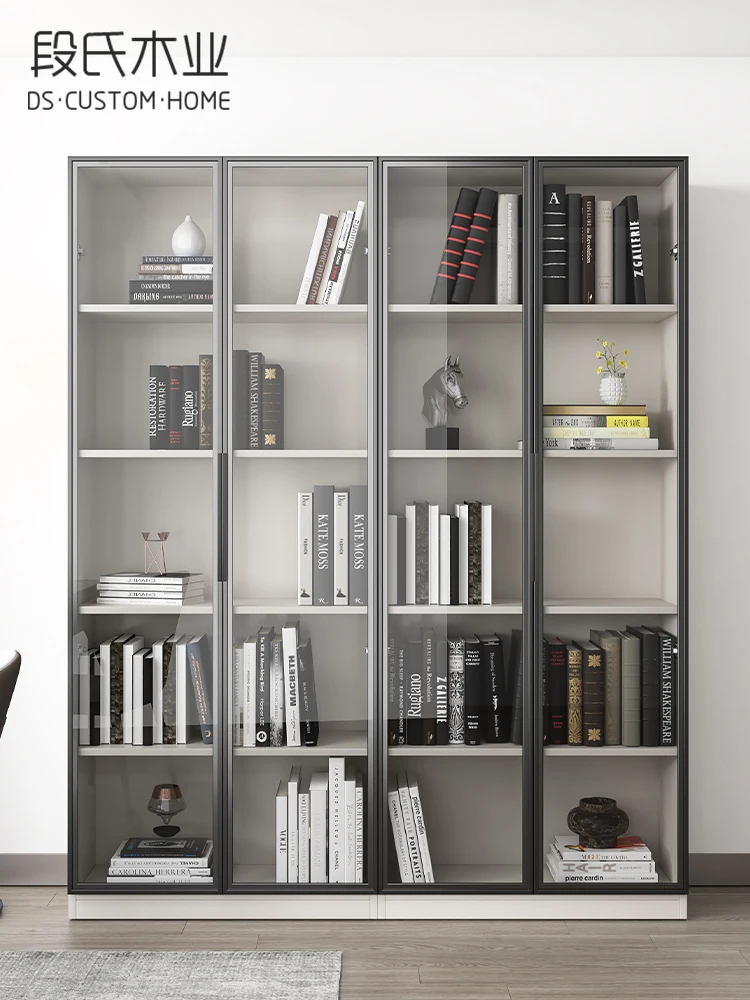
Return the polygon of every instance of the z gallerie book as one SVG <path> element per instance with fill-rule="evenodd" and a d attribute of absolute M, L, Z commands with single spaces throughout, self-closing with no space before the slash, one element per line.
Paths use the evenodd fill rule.
<path fill-rule="evenodd" d="M 232 356 L 233 421 L 232 425 L 233 435 L 233 449 L 238 450 L 247 450 L 249 445 L 249 351 L 242 349 L 234 349 Z"/>
<path fill-rule="evenodd" d="M 452 303 L 465 304 L 470 303 L 483 257 L 487 254 L 491 227 L 495 215 L 498 195 L 496 191 L 486 188 L 481 188 L 467 236 L 459 269 L 453 290 Z"/>
<path fill-rule="evenodd" d="M 463 638 L 452 638 L 447 639 L 448 647 L 448 685 L 449 707 L 449 745 L 464 745 L 465 731 L 465 643 Z"/>
<path fill-rule="evenodd" d="M 168 413 L 168 400 L 169 370 L 166 365 L 151 365 L 149 371 L 148 421 L 149 435 L 149 448 L 154 449 L 165 449 L 169 447 Z"/>
<path fill-rule="evenodd" d="M 280 450 L 284 448 L 284 371 L 280 364 L 264 361 L 262 365 L 261 432 L 261 448 Z M 252 448 L 253 422 L 252 361 L 251 357 L 250 427 L 251 443 Z"/>
<path fill-rule="evenodd" d="M 368 561 L 367 538 L 367 516 L 368 496 L 367 485 L 349 486 L 349 528 L 348 532 L 349 560 L 349 605 L 366 607 L 368 602 Z"/>
<path fill-rule="evenodd" d="M 333 606 L 334 589 L 333 568 L 333 498 L 334 490 L 332 486 L 316 486 L 313 491 L 313 532 L 314 530 L 313 593 L 315 605 Z"/>
<path fill-rule="evenodd" d="M 628 282 L 628 303 L 641 304 L 646 304 L 646 297 L 642 238 L 639 212 L 638 199 L 636 195 L 628 195 L 620 204 L 625 206 L 627 214 Z"/>
<path fill-rule="evenodd" d="M 437 275 L 430 300 L 431 304 L 443 304 L 451 302 L 469 230 L 480 193 L 470 188 L 461 188 L 456 203 L 438 268 Z"/>
<path fill-rule="evenodd" d="M 565 196 L 565 186 L 561 184 L 544 184 L 543 192 L 542 235 L 543 299 L 544 303 L 567 303 L 568 283 L 567 215 Z"/>
<path fill-rule="evenodd" d="M 436 744 L 440 746 L 448 746 L 449 738 L 449 702 L 448 679 L 448 653 L 447 642 L 444 636 L 438 638 L 434 645 L 435 667 L 435 691 L 436 725 L 437 735 Z"/>
<path fill-rule="evenodd" d="M 313 604 L 313 494 L 309 492 L 298 492 L 298 596 L 297 603 L 304 606 Z"/>
<path fill-rule="evenodd" d="M 334 596 L 333 601 L 334 606 L 348 606 L 349 600 L 349 491 L 335 491 L 333 495 L 333 592 Z"/>

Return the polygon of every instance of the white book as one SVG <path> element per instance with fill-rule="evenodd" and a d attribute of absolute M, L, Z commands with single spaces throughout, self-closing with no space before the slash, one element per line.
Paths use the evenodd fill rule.
<path fill-rule="evenodd" d="M 328 784 L 328 774 L 324 772 L 314 772 L 310 780 L 310 883 L 324 883 L 328 882 L 327 869 Z"/>
<path fill-rule="evenodd" d="M 419 846 L 412 808 L 411 797 L 406 772 L 402 771 L 397 774 L 398 788 L 401 801 L 402 814 L 408 854 L 415 883 L 425 883 L 425 876 Z"/>
<path fill-rule="evenodd" d="M 176 733 L 175 740 L 176 744 L 187 744 L 188 730 L 188 689 L 189 683 L 188 668 L 187 645 L 192 636 L 185 635 L 180 637 L 175 644 L 173 653 L 175 668 L 176 692 Z"/>
<path fill-rule="evenodd" d="M 158 881 L 206 881 L 212 879 L 212 870 L 208 868 L 184 868 L 168 865 L 134 868 L 128 868 L 116 866 L 110 866 L 108 870 L 108 876 L 120 877 L 124 880 L 132 880 L 140 878 Z"/>
<path fill-rule="evenodd" d="M 336 249 L 339 243 L 341 232 L 346 216 L 346 210 L 341 210 L 338 214 L 337 222 L 333 234 L 328 254 L 322 276 L 315 304 L 323 304 L 324 298 L 334 259 Z"/>
<path fill-rule="evenodd" d="M 547 854 L 547 867 L 555 882 L 564 883 L 590 884 L 595 883 L 616 883 L 620 884 L 629 883 L 658 882 L 658 872 L 646 873 L 623 873 L 619 874 L 611 873 L 566 873 L 562 872 L 554 866 L 554 856 Z"/>
<path fill-rule="evenodd" d="M 345 847 L 344 882 L 351 883 L 356 883 L 356 775 L 353 765 L 347 764 L 345 770 L 344 792 L 345 808 Z"/>
<path fill-rule="evenodd" d="M 244 657 L 243 670 L 243 703 L 242 707 L 243 725 L 243 746 L 252 747 L 256 745 L 256 734 L 257 716 L 256 705 L 257 651 L 257 642 L 255 637 L 249 636 L 243 644 Z"/>
<path fill-rule="evenodd" d="M 175 635 L 157 640 L 153 646 L 153 698 L 152 702 L 153 712 L 153 745 L 163 745 L 163 689 L 165 680 L 163 670 L 163 655 L 165 643 L 175 640 Z"/>
<path fill-rule="evenodd" d="M 131 606 L 139 605 L 177 607 L 187 605 L 202 603 L 202 596 L 195 596 L 197 597 L 154 599 L 126 597 L 97 597 L 97 605 L 116 605 L 121 604 Z"/>
<path fill-rule="evenodd" d="M 365 201 L 359 201 L 355 210 L 353 219 L 349 231 L 341 266 L 340 274 L 331 298 L 331 304 L 339 304 L 344 293 L 357 236 L 362 223 L 365 211 Z"/>
<path fill-rule="evenodd" d="M 409 779 L 407 774 L 408 785 L 412 811 L 424 876 L 425 882 L 430 883 L 435 882 L 427 838 L 426 829 L 418 785 L 415 779 Z"/>
<path fill-rule="evenodd" d="M 454 507 L 454 514 L 459 520 L 459 553 L 458 557 L 459 575 L 459 605 L 468 605 L 468 539 L 469 517 L 468 504 L 458 502 Z"/>
<path fill-rule="evenodd" d="M 78 693 L 78 713 L 75 721 L 78 737 L 78 746 L 89 746 L 91 742 L 90 711 L 91 695 L 91 685 L 90 681 L 91 673 L 91 660 L 95 650 L 89 649 L 79 653 L 77 671 Z"/>
<path fill-rule="evenodd" d="M 328 883 L 339 883 L 344 881 L 345 871 L 345 793 L 344 782 L 345 760 L 340 757 L 329 757 L 329 820 L 328 843 Z"/>
<path fill-rule="evenodd" d="M 396 605 L 398 600 L 398 515 L 389 514 L 387 521 L 387 577 L 388 605 Z"/>
<path fill-rule="evenodd" d="M 310 783 L 309 778 L 302 778 L 300 781 L 298 797 L 298 882 L 306 884 L 310 882 Z"/>
<path fill-rule="evenodd" d="M 356 776 L 355 799 L 355 881 L 358 885 L 363 883 L 364 863 L 364 793 L 363 778 L 360 772 Z"/>
<path fill-rule="evenodd" d="M 595 202 L 595 304 L 612 304 L 614 300 L 613 257 L 613 202 L 605 200 L 601 200 L 597 198 Z"/>
<path fill-rule="evenodd" d="M 133 654 L 145 644 L 142 636 L 134 636 L 123 645 L 123 745 L 133 745 Z"/>
<path fill-rule="evenodd" d="M 144 701 L 144 679 L 145 659 L 150 656 L 153 671 L 153 653 L 151 648 L 144 646 L 134 652 L 132 659 L 132 690 L 133 694 L 132 717 L 132 743 L 135 747 L 144 745 L 144 729 L 153 725 L 153 693 L 147 702 Z M 153 676 L 152 678 L 152 691 L 153 689 Z"/>
<path fill-rule="evenodd" d="M 390 774 L 388 784 L 388 808 L 399 867 L 401 883 L 413 883 L 414 879 L 406 839 L 406 833 L 403 819 L 401 799 L 395 776 Z"/>
<path fill-rule="evenodd" d="M 343 223 L 339 232 L 339 238 L 337 244 L 332 243 L 329 253 L 332 258 L 331 267 L 325 285 L 322 303 L 329 305 L 335 304 L 334 294 L 341 274 L 341 269 L 354 216 L 354 211 L 348 210 L 345 215 Z"/>
<path fill-rule="evenodd" d="M 405 509 L 405 572 L 406 604 L 416 604 L 416 504 L 406 504 Z M 467 513 L 467 526 L 468 524 L 468 511 Z"/>
<path fill-rule="evenodd" d="M 242 746 L 242 714 L 244 659 L 244 646 L 240 643 L 233 646 L 232 700 L 231 704 L 232 726 L 232 743 L 234 747 Z"/>
<path fill-rule="evenodd" d="M 299 883 L 299 834 L 298 829 L 299 811 L 299 800 L 300 768 L 296 766 L 291 768 L 287 786 L 288 806 L 287 839 L 288 848 L 287 857 L 288 883 Z"/>
<path fill-rule="evenodd" d="M 181 877 L 155 876 L 138 877 L 134 876 L 107 876 L 107 884 L 133 885 L 180 884 L 190 884 L 197 885 L 211 884 L 212 878 L 210 874 L 206 877 L 186 876 Z"/>
<path fill-rule="evenodd" d="M 302 746 L 299 698 L 299 674 L 297 649 L 299 644 L 299 638 L 298 627 L 296 623 L 287 625 L 282 628 L 282 639 L 284 670 L 284 687 L 286 706 L 286 745 L 292 747 Z"/>
<path fill-rule="evenodd" d="M 500 194 L 498 201 L 497 226 L 497 304 L 519 304 L 519 293 L 518 230 L 518 194 Z"/>
<path fill-rule="evenodd" d="M 204 573 L 190 573 L 183 571 L 178 571 L 159 576 L 152 574 L 124 573 L 104 574 L 99 577 L 99 584 L 122 584 L 142 586 L 149 586 L 155 588 L 170 588 L 175 586 L 184 587 L 196 582 L 204 581 Z"/>
<path fill-rule="evenodd" d="M 111 680 L 110 665 L 111 647 L 113 643 L 127 640 L 132 633 L 125 633 L 104 642 L 100 646 L 100 744 L 108 746 L 111 742 Z"/>
<path fill-rule="evenodd" d="M 552 842 L 547 856 L 552 866 L 561 873 L 573 874 L 588 873 L 602 873 L 623 874 L 627 873 L 650 874 L 656 871 L 655 861 L 589 861 L 567 860 L 563 859 L 556 845 Z"/>
<path fill-rule="evenodd" d="M 439 605 L 450 605 L 451 573 L 451 548 L 450 544 L 451 524 L 451 516 L 447 514 L 441 514 L 439 520 L 440 533 L 439 542 Z"/>
<path fill-rule="evenodd" d="M 333 495 L 334 505 L 334 516 L 333 520 L 334 556 L 333 564 L 334 580 L 334 606 L 347 606 L 349 602 L 349 497 L 348 491 L 335 491 Z"/>
<path fill-rule="evenodd" d="M 313 496 L 312 492 L 298 492 L 298 605 L 312 605 L 313 596 Z"/>
<path fill-rule="evenodd" d="M 285 694 L 284 661 L 281 636 L 275 636 L 271 643 L 271 660 L 269 674 L 269 716 L 270 728 L 269 745 L 276 747 L 284 746 L 285 704 Z"/>
<path fill-rule="evenodd" d="M 439 550 L 440 534 L 440 520 L 439 505 L 430 503 L 428 511 L 428 604 L 433 605 L 439 605 L 440 562 Z"/>
<path fill-rule="evenodd" d="M 481 604 L 486 605 L 492 605 L 492 504 L 482 504 L 481 509 Z"/>
<path fill-rule="evenodd" d="M 288 879 L 288 798 L 287 785 L 286 781 L 280 781 L 276 792 L 276 883 L 287 883 Z"/>
<path fill-rule="evenodd" d="M 298 295 L 297 305 L 304 305 L 306 304 L 324 237 L 327 225 L 328 217 L 325 213 L 321 213 L 317 223 Z"/>

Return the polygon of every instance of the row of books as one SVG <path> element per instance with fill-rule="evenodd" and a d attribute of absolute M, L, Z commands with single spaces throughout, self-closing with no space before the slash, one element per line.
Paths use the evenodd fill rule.
<path fill-rule="evenodd" d="M 428 626 L 418 633 L 390 635 L 387 668 L 388 746 L 479 745 L 483 742 L 522 744 L 523 681 L 522 676 L 522 632 L 513 629 L 508 645 L 508 654 L 504 656 L 504 639 L 496 634 L 446 638 Z"/>
<path fill-rule="evenodd" d="M 639 836 L 624 836 L 619 838 L 616 847 L 609 849 L 591 849 L 582 847 L 571 835 L 557 835 L 550 844 L 546 860 L 547 869 L 555 882 L 570 883 L 585 883 L 608 882 L 619 883 L 658 882 L 658 875 L 652 853 Z"/>
<path fill-rule="evenodd" d="M 280 781 L 276 794 L 276 883 L 364 883 L 364 778 L 343 757 L 329 757 L 328 771 L 316 771 L 306 778 L 299 767 L 292 768 L 288 779 Z"/>
<path fill-rule="evenodd" d="M 138 278 L 129 281 L 129 303 L 134 304 L 209 304 L 213 302 L 213 256 L 200 256 L 144 255 L 142 259 Z"/>
<path fill-rule="evenodd" d="M 210 885 L 213 877 L 211 864 L 213 853 L 213 841 L 200 838 L 153 838 L 129 838 L 121 843 L 110 859 L 107 878 L 109 884 L 133 885 L 140 884 L 186 884 L 198 886 Z"/>
<path fill-rule="evenodd" d="M 233 352 L 233 434 L 234 450 L 263 449 L 284 449 L 284 370 L 280 364 L 266 361 L 263 354 L 236 348 Z"/>
<path fill-rule="evenodd" d="M 441 513 L 439 505 L 422 502 L 407 504 L 403 515 L 388 514 L 388 602 L 392 605 L 455 605 L 492 604 L 492 505 L 474 501 L 454 504 L 453 514 Z"/>
<path fill-rule="evenodd" d="M 613 208 L 613 202 L 578 193 L 566 193 L 565 184 L 545 184 L 543 190 L 542 244 L 543 298 L 545 303 L 598 304 L 646 304 L 644 269 L 644 256 L 637 195 L 629 195 Z"/>
<path fill-rule="evenodd" d="M 557 637 L 545 637 L 543 670 L 544 740 L 545 745 L 624 746 L 677 746 L 677 638 L 670 633 L 656 626 L 628 626 L 626 630 L 590 630 L 590 641 L 567 642 Z"/>
<path fill-rule="evenodd" d="M 398 863 L 401 883 L 435 883 L 435 878 L 427 838 L 427 834 L 418 783 L 406 773 L 402 771 L 388 776 L 388 808 Z"/>
<path fill-rule="evenodd" d="M 271 626 L 264 626 L 240 644 L 234 645 L 232 711 L 233 745 L 239 747 L 318 746 L 319 726 L 313 667 L 312 644 L 310 638 L 300 639 L 299 622 L 289 622 L 278 632 Z"/>
<path fill-rule="evenodd" d="M 213 445 L 212 428 L 213 406 L 213 376 L 211 355 L 200 355 L 198 365 L 150 365 L 148 380 L 148 433 L 150 449 L 211 449 Z"/>
<path fill-rule="evenodd" d="M 184 605 L 200 603 L 204 600 L 204 577 L 202 573 L 190 573 L 186 571 L 174 571 L 167 574 L 140 574 L 125 571 L 101 575 L 97 584 L 97 605 L 152 605 L 178 608 Z"/>
<path fill-rule="evenodd" d="M 320 214 L 315 230 L 297 300 L 298 305 L 313 305 L 317 304 L 334 305 L 339 303 L 346 285 L 358 232 L 362 224 L 365 211 L 365 201 L 359 201 L 355 210 L 342 210 L 337 214 Z"/>
<path fill-rule="evenodd" d="M 173 635 L 161 638 L 148 646 L 143 637 L 126 632 L 79 652 L 77 674 L 78 740 L 80 746 L 121 745 L 143 746 L 184 744 L 201 739 L 207 744 L 213 743 L 211 700 L 212 686 L 212 666 L 211 647 L 206 635 Z"/>
<path fill-rule="evenodd" d="M 298 492 L 298 605 L 303 606 L 315 605 L 332 606 L 366 606 L 368 599 L 368 499 L 366 486 L 351 486 L 339 489 L 329 485 L 316 485 L 311 492 Z"/>
<path fill-rule="evenodd" d="M 465 304 L 470 302 L 475 288 L 480 266 L 489 267 L 493 246 L 496 253 L 495 281 L 496 301 L 500 304 L 518 304 L 520 300 L 520 197 L 516 194 L 500 193 L 488 188 L 479 189 L 461 188 L 453 212 L 430 301 L 434 304 L 446 303 Z"/>
<path fill-rule="evenodd" d="M 543 406 L 543 448 L 549 450 L 659 450 L 659 437 L 652 437 L 645 405 L 641 404 L 606 405 L 602 404 L 551 404 Z M 518 446 L 521 450 L 523 442 L 519 441 Z"/>

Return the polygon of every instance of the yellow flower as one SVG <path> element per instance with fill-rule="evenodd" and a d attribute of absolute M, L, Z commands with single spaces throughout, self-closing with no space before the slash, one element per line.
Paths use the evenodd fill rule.
<path fill-rule="evenodd" d="M 597 359 L 601 357 L 601 351 L 597 350 L 595 355 Z"/>
<path fill-rule="evenodd" d="M 607 345 L 607 341 L 602 341 L 602 344 L 606 349 Z"/>
<path fill-rule="evenodd" d="M 601 366 L 600 365 L 597 369 L 597 374 L 601 374 L 603 370 L 603 367 Z"/>
<path fill-rule="evenodd" d="M 629 367 L 628 366 L 626 362 L 622 360 L 620 360 L 620 365 L 625 368 Z"/>
<path fill-rule="evenodd" d="M 624 353 L 625 357 L 626 356 L 628 355 L 628 351 L 626 348 L 623 353 Z"/>

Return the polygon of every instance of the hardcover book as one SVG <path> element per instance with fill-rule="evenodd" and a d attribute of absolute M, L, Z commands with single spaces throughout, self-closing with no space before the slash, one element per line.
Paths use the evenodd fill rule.
<path fill-rule="evenodd" d="M 328 784 L 329 792 L 329 817 L 328 840 L 329 847 L 328 860 L 329 883 L 336 883 L 343 882 L 345 878 L 345 762 L 344 758 L 338 757 L 329 757 L 329 766 Z"/>
<path fill-rule="evenodd" d="M 236 348 L 233 352 L 233 414 L 232 418 L 233 438 L 233 449 L 238 450 L 246 450 L 249 446 L 249 351 Z"/>
<path fill-rule="evenodd" d="M 480 583 L 481 603 L 485 605 L 492 605 L 492 517 L 493 509 L 491 504 L 481 504 L 481 550 Z"/>
<path fill-rule="evenodd" d="M 415 503 L 415 604 L 429 604 L 429 504 L 424 501 Z"/>
<path fill-rule="evenodd" d="M 273 747 L 280 747 L 285 745 L 285 689 L 284 666 L 283 643 L 282 636 L 274 635 L 271 644 L 271 653 L 269 675 L 269 745 Z"/>
<path fill-rule="evenodd" d="M 347 210 L 339 235 L 338 243 L 332 249 L 332 262 L 323 294 L 323 304 L 332 305 L 338 301 L 337 291 L 342 272 L 342 267 L 348 241 L 355 215 L 354 211 Z"/>
<path fill-rule="evenodd" d="M 622 702 L 621 723 L 622 745 L 632 747 L 641 745 L 641 704 L 640 641 L 638 637 L 628 632 L 617 631 L 613 633 L 621 640 L 621 686 Z"/>
<path fill-rule="evenodd" d="M 182 638 L 179 634 L 175 634 L 164 641 L 161 656 L 162 667 L 160 678 L 155 679 L 155 684 L 161 682 L 161 688 L 160 696 L 155 695 L 155 704 L 158 697 L 161 703 L 161 717 L 162 743 L 166 745 L 175 745 L 177 741 L 176 727 L 177 723 L 177 690 L 176 677 L 177 673 L 175 651 L 175 646 Z"/>
<path fill-rule="evenodd" d="M 605 200 L 596 201 L 595 216 L 596 244 L 595 265 L 595 299 L 597 304 L 612 304 L 614 300 L 613 251 L 613 206 L 611 201 Z"/>
<path fill-rule="evenodd" d="M 301 718 L 299 698 L 300 686 L 298 663 L 298 642 L 299 631 L 297 623 L 286 624 L 282 629 L 282 646 L 283 664 L 284 716 L 286 744 L 291 747 L 298 747 L 302 745 Z"/>
<path fill-rule="evenodd" d="M 203 743 L 209 745 L 213 743 L 213 731 L 211 701 L 212 681 L 211 651 L 208 639 L 205 634 L 191 638 L 187 645 L 187 653 L 193 689 Z"/>
<path fill-rule="evenodd" d="M 464 638 L 465 703 L 465 727 L 464 744 L 470 746 L 480 746 L 483 733 L 483 694 L 480 640 L 475 636 Z"/>
<path fill-rule="evenodd" d="M 523 630 L 513 629 L 511 633 L 510 654 L 509 686 L 513 693 L 513 701 L 511 735 L 511 742 L 516 745 L 522 745 L 523 739 L 523 711 L 524 693 L 523 670 Z"/>
<path fill-rule="evenodd" d="M 594 304 L 596 292 L 595 263 L 595 197 L 590 195 L 583 195 L 582 200 L 582 304 Z"/>
<path fill-rule="evenodd" d="M 404 537 L 405 595 L 405 603 L 411 605 L 416 604 L 416 504 L 405 504 L 404 513 Z"/>
<path fill-rule="evenodd" d="M 430 300 L 431 304 L 451 303 L 457 277 L 463 256 L 464 248 L 480 193 L 470 188 L 461 188 L 455 206 L 438 269 L 435 283 Z"/>
<path fill-rule="evenodd" d="M 560 639 L 552 637 L 545 641 L 548 657 L 549 739 L 549 745 L 563 745 L 568 743 L 568 691 L 567 658 L 565 645 Z"/>
<path fill-rule="evenodd" d="M 423 663 L 422 644 L 419 638 L 410 637 L 407 641 L 406 688 L 406 719 L 407 745 L 423 746 Z"/>
<path fill-rule="evenodd" d="M 122 671 L 123 701 L 122 721 L 123 735 L 122 742 L 127 745 L 133 745 L 133 716 L 134 694 L 133 671 L 133 660 L 136 652 L 145 646 L 143 636 L 132 636 L 123 644 L 122 651 L 123 660 Z"/>
<path fill-rule="evenodd" d="M 439 563 L 438 572 L 438 604 L 449 606 L 451 602 L 451 516 L 447 514 L 438 514 L 439 529 L 438 558 Z"/>
<path fill-rule="evenodd" d="M 582 737 L 583 707 L 582 650 L 576 644 L 567 644 L 566 649 L 567 671 L 567 710 L 568 732 L 568 745 L 582 745 Z"/>
<path fill-rule="evenodd" d="M 422 663 L 422 744 L 426 746 L 436 745 L 437 740 L 437 716 L 435 674 L 435 631 L 431 628 L 424 628 L 421 633 Z"/>
<path fill-rule="evenodd" d="M 328 879 L 327 871 L 328 867 L 327 837 L 328 823 L 328 772 L 314 772 L 310 780 L 310 883 L 325 883 Z"/>
<path fill-rule="evenodd" d="M 568 279 L 567 217 L 565 197 L 565 186 L 561 184 L 544 184 L 543 189 L 542 240 L 543 299 L 545 303 L 567 303 Z"/>
<path fill-rule="evenodd" d="M 446 639 L 444 635 L 437 638 L 434 645 L 435 665 L 435 689 L 436 723 L 437 736 L 436 745 L 442 746 L 449 745 L 449 686 L 448 671 L 448 648 Z"/>
<path fill-rule="evenodd" d="M 263 429 L 264 413 L 263 409 L 265 386 L 264 380 L 265 364 L 265 359 L 263 354 L 259 352 L 248 353 L 247 364 L 248 381 L 246 392 L 247 425 L 246 438 L 248 448 L 255 449 L 264 447 Z"/>
<path fill-rule="evenodd" d="M 479 635 L 482 676 L 485 692 L 485 716 L 484 729 L 486 741 L 495 744 L 508 742 L 510 734 L 504 727 L 505 720 L 502 714 L 502 703 L 504 699 L 504 672 L 502 643 L 497 635 Z"/>
<path fill-rule="evenodd" d="M 349 495 L 348 491 L 335 491 L 333 495 L 334 507 L 333 530 L 334 562 L 334 606 L 346 606 L 350 603 L 349 584 Z"/>
<path fill-rule="evenodd" d="M 426 882 L 412 806 L 407 773 L 403 771 L 397 773 L 397 779 L 407 846 L 414 882 L 421 883 Z"/>
<path fill-rule="evenodd" d="M 307 297 L 305 301 L 309 305 L 315 304 L 319 293 L 338 219 L 337 215 L 328 215 L 322 241 Z"/>
<path fill-rule="evenodd" d="M 153 652 L 151 648 L 143 647 L 134 653 L 133 660 L 133 702 L 132 741 L 134 746 L 152 746 L 154 739 L 153 712 Z"/>
<path fill-rule="evenodd" d="M 567 233 L 568 237 L 568 296 L 567 301 L 571 304 L 581 304 L 582 298 L 582 196 L 578 193 L 566 194 Z"/>
<path fill-rule="evenodd" d="M 424 879 L 426 883 L 434 883 L 435 880 L 427 838 L 426 829 L 420 794 L 417 782 L 407 774 L 406 778 L 411 802 L 412 814 L 416 833 Z"/>
<path fill-rule="evenodd" d="M 284 449 L 284 372 L 281 365 L 265 361 L 262 365 L 261 431 L 261 447 L 268 449 Z M 251 356 L 250 375 L 250 445 L 252 448 L 253 434 L 253 365 Z"/>
<path fill-rule="evenodd" d="M 330 304 L 339 304 L 345 291 L 358 234 L 363 222 L 365 211 L 365 201 L 359 201 L 355 210 L 350 228 L 348 233 L 339 273 L 337 277 L 333 279 L 333 269 L 331 276 L 335 283 L 330 299 Z"/>
<path fill-rule="evenodd" d="M 497 304 L 516 304 L 520 303 L 519 262 L 519 196 L 515 194 L 499 194 L 497 214 Z"/>
<path fill-rule="evenodd" d="M 496 191 L 486 188 L 481 188 L 467 236 L 455 284 L 451 302 L 459 304 L 465 304 L 470 302 L 483 258 L 487 256 L 491 226 L 495 215 L 498 195 Z"/>
<path fill-rule="evenodd" d="M 329 250 L 327 256 L 320 285 L 315 302 L 317 304 L 324 304 L 324 299 L 328 286 L 328 282 L 339 242 L 342 228 L 344 224 L 347 214 L 346 210 L 341 210 L 338 214 Z"/>
<path fill-rule="evenodd" d="M 132 634 L 125 633 L 102 645 L 101 649 L 102 677 L 107 681 L 105 688 L 109 695 L 107 710 L 107 716 L 109 739 L 105 741 L 112 744 L 123 744 L 124 740 L 123 718 L 124 706 L 124 644 L 133 638 Z"/>
<path fill-rule="evenodd" d="M 282 884 L 288 882 L 288 796 L 287 781 L 281 780 L 277 788 L 275 804 L 276 830 L 276 882 Z"/>
<path fill-rule="evenodd" d="M 297 604 L 302 605 L 313 605 L 313 494 L 309 492 L 298 492 L 298 595 Z"/>
<path fill-rule="evenodd" d="M 243 747 L 256 747 L 257 714 L 257 636 L 248 636 L 243 645 Z"/>
<path fill-rule="evenodd" d="M 465 644 L 463 638 L 448 638 L 448 686 L 449 708 L 449 744 L 454 745 L 464 744 L 465 732 L 465 673 L 464 664 Z"/>
<path fill-rule="evenodd" d="M 324 238 L 328 229 L 329 218 L 325 213 L 321 213 L 318 217 L 300 287 L 296 304 L 303 305 L 307 303 L 313 280 L 319 261 Z"/>
<path fill-rule="evenodd" d="M 181 415 L 182 435 L 182 448 L 187 449 L 198 449 L 200 437 L 199 372 L 199 365 L 184 365 L 183 370 Z"/>
<path fill-rule="evenodd" d="M 440 602 L 440 521 L 439 504 L 430 504 L 428 510 L 428 604 L 437 606 Z"/>
<path fill-rule="evenodd" d="M 661 742 L 661 681 L 660 640 L 655 632 L 644 626 L 628 626 L 627 631 L 640 639 L 641 669 L 641 742 L 643 746 L 659 746 Z"/>
<path fill-rule="evenodd" d="M 316 485 L 313 491 L 313 520 L 314 536 L 313 559 L 313 596 L 315 605 L 333 606 L 334 589 L 333 572 L 333 487 Z"/>
<path fill-rule="evenodd" d="M 404 515 L 388 515 L 388 603 L 392 606 L 396 605 L 401 606 L 406 604 L 406 524 Z"/>
<path fill-rule="evenodd" d="M 297 651 L 299 678 L 299 693 L 301 737 L 304 746 L 313 747 L 318 746 L 319 732 L 319 719 L 315 684 L 313 659 L 311 639 L 307 639 L 299 644 Z"/>
<path fill-rule="evenodd" d="M 168 402 L 169 368 L 165 365 L 151 365 L 149 371 L 149 393 L 148 406 L 149 448 L 154 449 L 166 449 L 169 445 Z"/>
<path fill-rule="evenodd" d="M 406 675 L 407 645 L 403 636 L 397 634 L 390 637 L 388 649 L 388 731 L 389 745 L 396 746 L 407 745 L 406 697 Z"/>
<path fill-rule="evenodd" d="M 583 641 L 575 643 L 582 650 L 583 706 L 583 744 L 587 746 L 601 746 L 604 742 L 605 710 L 604 705 L 605 692 L 604 677 L 604 653 L 600 647 L 590 642 Z"/>
<path fill-rule="evenodd" d="M 662 746 L 675 746 L 677 742 L 676 733 L 676 674 L 677 640 L 675 636 L 660 628 L 655 628 L 659 641 L 660 686 L 660 741 Z"/>
<path fill-rule="evenodd" d="M 482 557 L 483 553 L 482 542 L 482 503 L 474 501 L 467 502 L 468 512 L 468 601 L 470 605 L 483 603 L 482 598 Z"/>
<path fill-rule="evenodd" d="M 628 273 L 629 271 L 627 209 L 623 203 L 613 209 L 613 269 L 614 304 L 628 304 Z"/>
<path fill-rule="evenodd" d="M 406 883 L 414 883 L 414 878 L 406 838 L 406 833 L 397 776 L 391 773 L 388 778 L 388 791 L 387 795 L 388 809 L 401 882 Z"/>
<path fill-rule="evenodd" d="M 212 355 L 201 355 L 199 359 L 199 405 L 200 409 L 199 424 L 199 449 L 213 449 L 213 378 Z"/>
<path fill-rule="evenodd" d="M 637 304 L 646 304 L 645 278 L 643 249 L 638 200 L 637 195 L 628 195 L 620 204 L 625 206 L 627 211 L 628 279 L 628 301 Z"/>
<path fill-rule="evenodd" d="M 349 605 L 366 607 L 368 602 L 368 585 L 367 514 L 368 496 L 367 485 L 349 486 L 349 526 L 348 535 L 349 557 Z"/>
<path fill-rule="evenodd" d="M 182 449 L 182 408 L 183 396 L 182 389 L 183 365 L 169 365 L 169 394 L 168 398 L 169 408 L 168 420 L 169 434 L 169 449 Z"/>
<path fill-rule="evenodd" d="M 272 644 L 274 637 L 274 626 L 260 628 L 257 637 L 256 686 L 256 710 L 257 720 L 255 738 L 257 747 L 268 747 L 270 740 L 270 678 L 272 659 Z"/>
<path fill-rule="evenodd" d="M 620 745 L 622 741 L 621 728 L 622 705 L 621 700 L 622 685 L 621 668 L 621 645 L 619 637 L 611 632 L 604 630 L 591 630 L 589 639 L 603 650 L 605 655 L 604 672 L 605 696 L 605 712 L 604 741 L 606 745 Z"/>
<path fill-rule="evenodd" d="M 458 604 L 463 605 L 469 605 L 469 509 L 466 503 L 456 503 L 454 507 L 454 514 L 458 521 L 458 544 L 457 548 L 458 558 Z"/>

